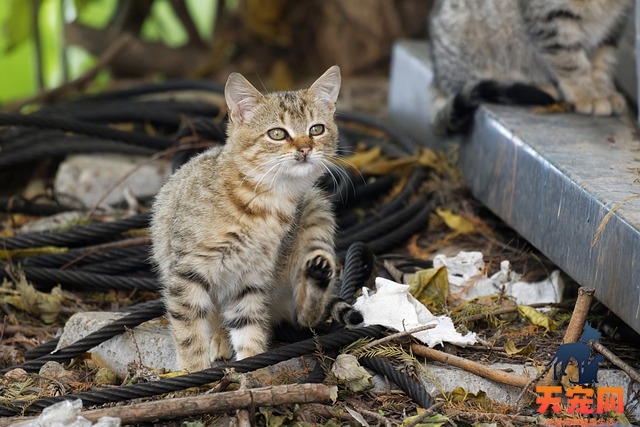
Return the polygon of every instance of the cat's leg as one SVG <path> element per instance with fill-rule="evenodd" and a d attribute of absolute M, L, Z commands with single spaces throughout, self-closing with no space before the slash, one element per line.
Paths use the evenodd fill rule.
<path fill-rule="evenodd" d="M 288 267 L 289 275 L 288 279 L 293 287 L 293 297 L 295 310 L 294 321 L 303 327 L 311 327 L 317 325 L 322 319 L 330 302 L 334 298 L 337 269 L 334 245 L 335 233 L 335 222 L 330 203 L 322 194 L 320 190 L 314 188 L 305 198 L 302 203 L 302 210 L 295 240 L 291 249 Z"/>
<path fill-rule="evenodd" d="M 237 360 L 247 358 L 265 352 L 268 348 L 271 330 L 269 307 L 270 297 L 270 288 L 264 285 L 243 285 L 235 294 L 227 297 L 222 312 L 223 327 L 226 329 Z M 271 279 L 267 277 L 257 278 L 268 283 Z"/>
<path fill-rule="evenodd" d="M 170 272 L 164 281 L 165 285 L 164 295 L 168 316 L 175 340 L 178 358 L 178 366 L 190 372 L 202 370 L 210 367 L 211 359 L 211 321 L 214 317 L 216 309 L 206 289 L 197 281 L 186 275 L 182 275 L 175 272 Z"/>
<path fill-rule="evenodd" d="M 217 309 L 210 318 L 210 326 L 212 333 L 210 344 L 210 357 L 212 361 L 223 359 L 231 359 L 233 355 L 233 352 L 230 346 L 229 341 L 228 332 L 223 326 L 222 318 Z"/>

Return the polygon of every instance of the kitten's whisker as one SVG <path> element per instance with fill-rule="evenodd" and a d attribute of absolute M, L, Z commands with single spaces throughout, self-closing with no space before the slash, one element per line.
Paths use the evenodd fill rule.
<path fill-rule="evenodd" d="M 346 200 L 346 196 L 344 195 L 342 191 L 342 187 L 330 167 L 325 164 L 325 161 L 321 161 L 321 165 L 326 169 L 332 180 L 342 203 L 345 204 Z"/>
<path fill-rule="evenodd" d="M 281 161 L 285 159 L 279 159 L 278 157 L 279 162 L 278 162 L 273 166 L 266 171 L 260 178 L 256 184 L 255 189 L 254 187 L 254 192 L 256 192 L 260 184 L 265 177 L 275 168 L 284 163 Z M 273 188 L 272 185 L 268 188 Z M 277 174 L 278 173 L 274 174 L 277 175 Z"/>
<path fill-rule="evenodd" d="M 341 162 L 347 163 L 354 170 L 355 170 L 361 179 L 363 184 L 366 184 L 366 181 L 364 177 L 357 166 L 351 161 L 346 157 L 345 157 L 338 155 L 334 155 L 329 158 L 339 164 L 338 161 Z"/>
<path fill-rule="evenodd" d="M 273 158 L 267 160 L 260 164 L 252 168 L 244 177 L 240 184 L 241 186 L 249 176 L 251 174 L 255 171 L 256 171 L 260 168 L 263 168 L 272 162 L 277 162 L 281 159 L 277 158 Z"/>

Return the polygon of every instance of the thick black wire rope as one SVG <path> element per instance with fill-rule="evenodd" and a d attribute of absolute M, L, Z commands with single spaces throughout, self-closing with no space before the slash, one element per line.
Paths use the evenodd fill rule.
<path fill-rule="evenodd" d="M 136 145 L 153 149 L 159 151 L 166 149 L 174 143 L 172 139 L 162 136 L 152 136 L 141 133 L 123 131 L 107 126 L 84 122 L 60 115 L 27 115 L 16 113 L 0 113 L 0 126 L 23 126 L 47 129 L 53 129 L 106 139 L 125 142 Z"/>
<path fill-rule="evenodd" d="M 23 267 L 23 271 L 26 278 L 35 284 L 36 289 L 41 290 L 49 290 L 58 283 L 65 289 L 70 289 L 78 291 L 96 291 L 107 292 L 111 290 L 132 290 L 157 292 L 159 289 L 159 281 L 154 277 L 140 277 L 129 275 L 110 275 L 90 273 L 74 270 L 61 270 L 49 268 Z"/>
<path fill-rule="evenodd" d="M 22 364 L 2 369 L 0 373 L 5 373 L 16 368 L 21 368 L 28 372 L 37 372 L 47 361 L 55 361 L 60 363 L 64 363 L 78 356 L 96 346 L 112 338 L 125 332 L 126 328 L 133 328 L 145 322 L 164 315 L 165 311 L 165 307 L 162 300 L 155 300 L 153 304 L 149 304 L 144 308 L 135 310 L 121 318 L 114 321 L 66 347 L 56 352 L 48 354 Z"/>
<path fill-rule="evenodd" d="M 364 286 L 372 274 L 375 262 L 374 255 L 366 244 L 362 242 L 357 242 L 350 245 L 345 256 L 343 277 L 340 287 L 340 298 L 352 305 L 355 301 L 355 294 L 357 290 Z"/>
<path fill-rule="evenodd" d="M 338 210 L 347 208 L 357 202 L 367 201 L 372 203 L 380 196 L 387 193 L 397 181 L 398 177 L 394 175 L 385 175 L 379 177 L 372 182 L 361 184 L 358 178 L 356 178 L 355 189 L 351 188 L 351 184 L 347 183 L 348 191 L 346 195 L 342 194 L 336 194 L 332 195 L 332 203 L 340 209 Z"/>
<path fill-rule="evenodd" d="M 255 356 L 238 361 L 234 361 L 201 371 L 172 378 L 168 378 L 150 382 L 77 393 L 61 396 L 41 399 L 31 402 L 25 402 L 25 408 L 18 407 L 19 402 L 14 402 L 13 406 L 0 405 L 0 416 L 10 416 L 18 414 L 24 410 L 32 412 L 41 410 L 54 403 L 65 400 L 74 399 L 82 399 L 83 406 L 99 405 L 111 402 L 122 401 L 153 396 L 199 386 L 220 380 L 224 376 L 227 369 L 233 369 L 239 373 L 249 372 L 287 360 L 321 351 L 328 351 L 341 348 L 361 338 L 368 337 L 375 339 L 382 337 L 386 330 L 378 325 L 360 328 L 345 330 L 283 346 Z"/>
<path fill-rule="evenodd" d="M 351 244 L 359 241 L 368 242 L 394 231 L 403 224 L 415 216 L 426 204 L 425 198 L 421 197 L 412 204 L 401 210 L 387 217 L 381 219 L 367 228 L 356 233 L 346 235 L 341 232 L 336 243 L 336 249 L 339 251 L 346 250 Z"/>
<path fill-rule="evenodd" d="M 57 204 L 52 204 L 40 203 L 19 197 L 11 197 L 9 198 L 0 198 L 0 212 L 40 216 L 48 216 L 70 211 L 70 210 L 74 210 L 70 207 L 64 206 Z"/>
<path fill-rule="evenodd" d="M 125 258 L 148 254 L 149 252 L 149 246 L 145 245 L 126 247 L 116 249 L 112 248 L 96 249 L 92 253 L 92 247 L 88 247 L 73 249 L 61 254 L 49 254 L 23 258 L 17 258 L 13 259 L 14 263 L 24 266 L 35 267 L 46 267 L 50 268 L 61 267 L 68 265 L 75 268 L 93 264 L 99 264 Z M 119 242 L 124 242 L 124 239 Z"/>
<path fill-rule="evenodd" d="M 150 269 L 151 265 L 149 261 L 150 259 L 148 254 L 141 254 L 132 257 L 112 260 L 106 262 L 87 265 L 78 268 L 78 271 L 96 274 L 113 275 Z"/>
<path fill-rule="evenodd" d="M 394 230 L 390 230 L 389 233 L 374 239 L 366 242 L 371 251 L 376 255 L 382 254 L 394 248 L 396 248 L 408 239 L 408 238 L 424 229 L 427 224 L 428 217 L 432 210 L 431 205 L 425 205 L 421 211 L 398 228 Z M 341 250 L 336 252 L 339 260 L 345 260 L 347 250 Z"/>
<path fill-rule="evenodd" d="M 131 216 L 120 220 L 84 225 L 80 225 L 63 232 L 56 232 L 26 233 L 11 237 L 5 238 L 0 238 L 0 248 L 5 249 L 18 249 L 39 247 L 46 246 L 60 246 L 62 247 L 73 246 L 95 242 L 97 238 L 113 236 L 114 234 L 123 232 L 134 229 L 147 228 L 150 218 L 150 213 L 144 213 Z"/>
<path fill-rule="evenodd" d="M 363 221 L 342 230 L 343 234 L 349 234 L 356 233 L 370 226 L 375 222 L 379 221 L 380 218 L 388 216 L 396 212 L 401 209 L 409 198 L 419 190 L 419 186 L 425 178 L 426 172 L 424 168 L 417 168 L 411 175 L 401 191 L 392 200 L 378 208 L 375 208 L 369 212 Z"/>
<path fill-rule="evenodd" d="M 158 151 L 147 148 L 114 141 L 82 137 L 72 137 L 64 135 L 57 135 L 49 140 L 40 142 L 0 156 L 0 168 L 9 168 L 21 166 L 40 160 L 47 159 L 54 157 L 63 157 L 70 154 L 99 153 L 114 153 L 132 155 L 148 156 L 156 153 Z"/>
<path fill-rule="evenodd" d="M 59 337 L 48 341 L 32 349 L 25 352 L 24 356 L 27 361 L 36 359 L 40 357 L 48 354 L 52 352 L 57 346 L 59 342 L 60 338 Z M 141 310 L 145 310 L 148 308 L 157 304 L 157 300 L 153 300 L 147 301 L 133 305 L 128 306 L 116 311 L 121 312 L 137 312 Z M 129 328 L 135 327 L 130 325 L 125 325 Z"/>
<path fill-rule="evenodd" d="M 428 408 L 434 404 L 434 400 L 431 395 L 427 392 L 426 388 L 417 381 L 405 374 L 398 371 L 393 364 L 383 358 L 375 357 L 363 357 L 358 360 L 364 366 L 379 374 L 386 376 L 408 395 L 415 402 L 423 408 Z"/>

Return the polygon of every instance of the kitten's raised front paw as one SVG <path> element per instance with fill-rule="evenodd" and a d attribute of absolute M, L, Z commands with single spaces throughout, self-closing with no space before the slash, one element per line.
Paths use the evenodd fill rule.
<path fill-rule="evenodd" d="M 574 103 L 576 112 L 589 115 L 606 116 L 623 113 L 626 109 L 626 102 L 623 96 L 617 92 L 613 92 L 607 95 L 598 97 L 590 97 L 578 98 Z"/>
<path fill-rule="evenodd" d="M 335 267 L 331 255 L 325 251 L 318 250 L 311 253 L 305 265 L 305 271 L 307 276 L 315 281 L 319 286 L 324 287 L 328 286 L 335 273 Z"/>

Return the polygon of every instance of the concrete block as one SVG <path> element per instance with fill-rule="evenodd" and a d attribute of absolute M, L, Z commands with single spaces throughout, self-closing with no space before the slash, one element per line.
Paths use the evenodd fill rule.
<path fill-rule="evenodd" d="M 101 206 L 112 205 L 125 201 L 125 188 L 136 198 L 150 197 L 156 194 L 171 173 L 170 163 L 166 160 L 158 160 L 151 162 L 147 162 L 148 158 L 143 156 L 108 154 L 81 154 L 68 156 L 60 165 L 54 181 L 54 191 L 61 200 L 72 202 L 77 201 L 80 208 L 92 206 L 108 193 Z M 111 191 L 111 187 L 120 181 L 124 180 Z"/>
<path fill-rule="evenodd" d="M 636 331 L 640 333 L 640 268 L 640 201 L 636 197 L 639 165 L 637 152 L 640 148 L 634 125 L 629 117 L 594 117 L 575 114 L 537 114 L 528 108 L 484 105 L 476 113 L 473 127 L 459 145 L 460 165 L 463 176 L 474 196 L 511 226 L 581 285 L 595 288 L 597 298 Z M 417 141 L 430 146 L 439 146 L 425 127 L 417 128 L 417 123 L 427 120 L 428 98 L 414 96 L 409 109 L 400 106 L 410 87 L 425 91 L 432 78 L 425 42 L 403 42 L 396 44 L 393 67 L 394 72 L 389 99 L 390 114 L 404 130 L 415 135 Z"/>

